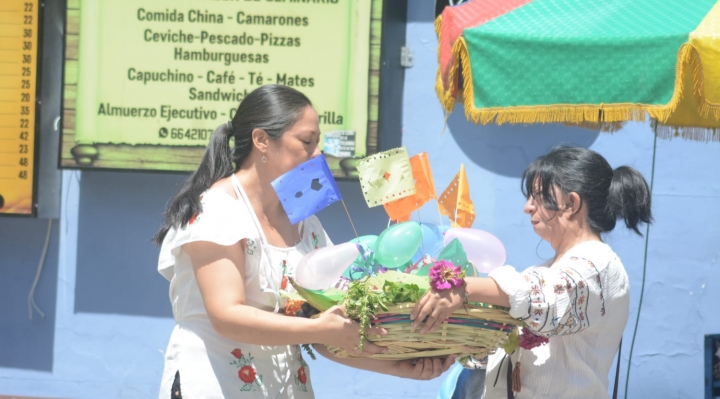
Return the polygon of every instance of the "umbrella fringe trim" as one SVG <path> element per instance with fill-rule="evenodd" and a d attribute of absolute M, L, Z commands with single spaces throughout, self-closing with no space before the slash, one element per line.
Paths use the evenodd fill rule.
<path fill-rule="evenodd" d="M 720 104 L 712 103 L 706 99 L 704 88 L 705 84 L 702 60 L 698 51 L 693 45 L 687 43 L 682 45 L 678 52 L 676 68 L 676 78 L 673 96 L 667 105 L 657 108 L 652 108 L 648 109 L 649 114 L 661 123 L 668 120 L 671 115 L 677 108 L 683 95 L 684 91 L 688 89 L 683 83 L 685 68 L 691 68 L 693 83 L 692 93 L 697 104 L 697 111 L 699 115 L 705 118 L 711 118 L 720 121 Z M 712 128 L 708 128 L 705 130 L 717 130 Z"/>
<path fill-rule="evenodd" d="M 685 88 L 681 79 L 686 67 L 692 68 L 694 86 L 693 93 L 698 106 L 698 113 L 702 116 L 720 121 L 720 104 L 707 102 L 704 92 L 704 77 L 701 58 L 697 50 L 690 44 L 685 44 L 679 49 L 676 67 L 676 78 L 673 96 L 667 105 L 653 105 L 628 103 L 606 104 L 558 104 L 539 106 L 527 106 L 484 108 L 480 109 L 475 107 L 471 65 L 465 39 L 461 37 L 453 44 L 453 66 L 449 69 L 447 89 L 443 81 L 441 67 L 438 68 L 436 86 L 437 95 L 446 113 L 451 113 L 456 102 L 463 103 L 467 119 L 482 125 L 493 123 L 500 125 L 505 124 L 561 123 L 611 132 L 619 130 L 623 121 L 644 121 L 646 112 L 654 119 L 660 121 L 658 127 L 659 137 L 666 138 L 681 136 L 688 139 L 706 141 L 720 141 L 720 129 L 713 128 L 668 126 L 662 124 L 677 108 Z M 458 69 L 462 69 L 463 87 L 456 89 Z M 440 39 L 441 15 L 435 21 L 436 32 Z M 461 68 L 456 67 L 458 60 Z M 440 55 L 438 50 L 438 65 Z"/>
<path fill-rule="evenodd" d="M 658 124 L 657 133 L 659 138 L 664 139 L 682 138 L 688 140 L 706 142 L 720 142 L 720 128 L 687 127 L 683 127 Z"/>
<path fill-rule="evenodd" d="M 434 22 L 435 31 L 437 36 L 439 37 L 441 33 L 442 21 L 442 14 L 441 14 L 439 15 L 438 15 Z"/>
<path fill-rule="evenodd" d="M 453 109 L 456 102 L 456 98 L 453 94 L 454 90 L 454 84 L 450 83 L 451 87 L 447 90 L 445 89 L 442 74 L 442 67 L 440 50 L 440 46 L 438 46 L 437 56 L 438 60 L 438 67 L 436 81 L 436 92 L 444 110 L 445 110 L 448 115 Z M 435 30 L 439 44 L 441 41 L 442 13 L 435 20 Z M 454 65 L 450 66 L 448 80 L 455 79 Z M 452 53 L 454 58 L 456 57 L 455 46 L 453 46 Z"/>

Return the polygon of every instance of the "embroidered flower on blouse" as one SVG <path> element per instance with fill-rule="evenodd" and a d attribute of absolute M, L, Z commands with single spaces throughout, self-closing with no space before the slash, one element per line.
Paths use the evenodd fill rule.
<path fill-rule="evenodd" d="M 247 365 L 245 366 L 244 366 L 238 371 L 238 375 L 241 380 L 247 384 L 250 384 L 254 382 L 256 378 L 256 372 L 251 366 Z"/>
<path fill-rule="evenodd" d="M 244 384 L 240 387 L 240 391 L 246 392 L 251 391 L 259 391 L 263 384 L 262 379 L 263 381 L 262 375 L 258 375 L 256 370 L 252 365 L 253 357 L 251 353 L 245 354 L 240 348 L 236 348 L 230 352 L 236 359 L 228 364 L 239 368 L 237 372 L 238 377 Z"/>
<path fill-rule="evenodd" d="M 301 352 L 298 352 L 297 360 L 299 361 L 300 365 L 294 377 L 294 381 L 299 391 L 306 392 L 308 391 L 307 383 L 308 381 L 308 377 L 306 373 L 307 364 L 302 357 Z"/>
<path fill-rule="evenodd" d="M 191 217 L 188 222 L 189 225 L 191 225 L 195 223 L 199 215 L 199 213 L 194 213 Z"/>
<path fill-rule="evenodd" d="M 313 247 L 316 249 L 318 249 L 319 245 L 319 238 L 316 234 L 315 232 L 311 232 L 312 241 L 313 243 Z"/>
<path fill-rule="evenodd" d="M 307 375 L 306 375 L 304 367 L 301 366 L 298 370 L 297 372 L 297 376 L 300 383 L 305 384 L 306 384 L 307 380 Z"/>

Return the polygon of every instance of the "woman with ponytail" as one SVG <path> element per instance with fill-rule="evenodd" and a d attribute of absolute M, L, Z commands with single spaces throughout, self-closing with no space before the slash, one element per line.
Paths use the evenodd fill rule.
<path fill-rule="evenodd" d="M 639 223 L 651 223 L 651 194 L 647 182 L 637 170 L 625 165 L 614 170 L 600 154 L 584 148 L 559 147 L 540 157 L 527 167 L 522 177 L 522 191 L 527 199 L 524 209 L 535 232 L 552 246 L 556 254 L 547 261 L 519 272 L 509 265 L 491 271 L 488 278 L 465 278 L 465 284 L 451 290 L 430 291 L 419 301 L 412 314 L 415 327 L 422 327 L 421 332 L 432 331 L 466 300 L 489 303 L 510 308 L 510 315 L 525 322 L 519 337 L 519 346 L 509 355 L 501 348 L 487 359 L 487 372 L 466 372 L 476 377 L 465 380 L 465 387 L 460 387 L 457 397 L 509 398 L 608 398 L 608 373 L 619 346 L 629 313 L 629 284 L 627 274 L 620 259 L 602 239 L 602 235 L 613 230 L 618 219 L 624 220 L 625 226 L 640 235 Z M 478 385 L 485 383 L 470 396 L 462 395 Z"/>
<path fill-rule="evenodd" d="M 312 216 L 295 225 L 291 224 L 271 184 L 273 180 L 305 161 L 320 154 L 318 146 L 320 135 L 318 117 L 308 98 L 297 90 L 281 85 L 260 86 L 244 98 L 232 120 L 214 131 L 200 165 L 168 204 L 162 225 L 153 240 L 161 246 L 158 270 L 170 283 L 170 298 L 176 324 L 165 353 L 165 364 L 159 397 L 163 399 L 276 398 L 314 398 L 309 369 L 299 348 L 300 344 L 327 344 L 347 350 L 360 359 L 335 359 L 318 345 L 318 351 L 343 364 L 407 378 L 428 379 L 436 377 L 449 367 L 453 359 L 421 359 L 417 361 L 381 361 L 364 357 L 387 350 L 366 341 L 359 350 L 360 326 L 346 316 L 342 308 L 336 306 L 315 319 L 285 316 L 285 299 L 279 296 L 280 290 L 293 290 L 287 283 L 300 259 L 313 249 L 332 244 L 317 218 Z M 384 334 L 384 329 L 374 327 L 369 333 Z"/>

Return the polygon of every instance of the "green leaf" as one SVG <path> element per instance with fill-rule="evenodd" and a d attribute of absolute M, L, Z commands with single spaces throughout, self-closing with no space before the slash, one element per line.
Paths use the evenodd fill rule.
<path fill-rule="evenodd" d="M 508 354 L 512 354 L 519 346 L 519 339 L 517 331 L 517 329 L 515 329 L 508 337 L 505 343 L 501 346 L 505 351 Z"/>
<path fill-rule="evenodd" d="M 291 278 L 288 279 L 292 285 L 297 291 L 300 296 L 314 307 L 321 311 L 325 311 L 340 302 L 329 298 L 322 292 L 313 291 L 306 289 L 302 287 L 298 284 Z"/>
<path fill-rule="evenodd" d="M 304 351 L 309 355 L 312 360 L 316 360 L 316 357 L 314 353 L 310 344 L 302 344 L 301 346 Z"/>
<path fill-rule="evenodd" d="M 336 303 L 340 303 L 345 297 L 347 292 L 336 288 L 330 288 L 330 289 L 323 291 L 322 294 L 324 297 L 334 301 L 336 301 Z"/>
<path fill-rule="evenodd" d="M 378 304 L 379 307 L 384 311 L 388 311 L 388 307 L 382 302 L 380 301 Z"/>
<path fill-rule="evenodd" d="M 395 283 L 391 281 L 386 281 L 383 287 L 383 297 L 385 301 L 394 304 L 410 302 L 416 302 L 420 297 L 420 289 L 416 284 L 406 283 Z"/>
<path fill-rule="evenodd" d="M 429 289 L 429 281 L 426 277 L 393 271 L 387 271 L 387 272 L 378 274 L 368 279 L 368 282 L 379 288 L 384 286 L 386 281 L 401 284 L 414 284 L 418 286 L 423 293 Z"/>

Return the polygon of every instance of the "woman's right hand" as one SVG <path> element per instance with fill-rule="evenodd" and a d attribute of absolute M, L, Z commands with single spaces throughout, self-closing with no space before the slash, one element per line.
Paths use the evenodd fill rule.
<path fill-rule="evenodd" d="M 463 287 L 457 287 L 450 290 L 434 291 L 436 290 L 428 290 L 415 305 L 410 314 L 410 318 L 413 322 L 411 328 L 416 329 L 424 323 L 419 333 L 431 333 L 441 326 L 444 321 L 457 309 L 463 306 L 463 300 L 462 291 L 466 289 Z"/>
<path fill-rule="evenodd" d="M 443 357 L 433 357 L 399 360 L 394 362 L 395 372 L 392 374 L 402 378 L 407 378 L 419 380 L 431 380 L 441 375 L 451 367 L 456 359 L 455 354 Z"/>
<path fill-rule="evenodd" d="M 376 345 L 366 340 L 364 342 L 362 350 L 359 350 L 361 325 L 348 317 L 343 307 L 339 306 L 334 306 L 324 312 L 316 319 L 320 327 L 319 343 L 339 348 L 347 351 L 350 355 L 362 357 L 366 357 L 374 354 L 385 353 L 388 349 L 384 347 Z M 366 335 L 384 335 L 388 333 L 386 329 L 379 327 L 371 327 L 366 330 Z"/>

